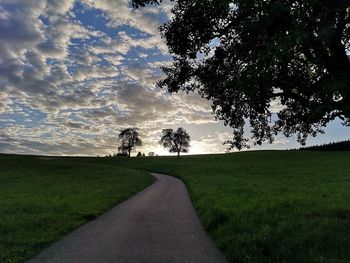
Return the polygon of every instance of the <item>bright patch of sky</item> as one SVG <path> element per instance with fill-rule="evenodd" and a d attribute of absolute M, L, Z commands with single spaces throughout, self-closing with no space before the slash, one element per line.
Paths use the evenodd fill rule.
<path fill-rule="evenodd" d="M 144 144 L 139 150 L 146 153 L 152 151 L 160 155 L 169 153 L 158 144 L 162 128 L 172 128 L 183 127 L 189 131 L 192 139 L 190 154 L 226 152 L 222 142 L 231 137 L 231 130 L 215 120 L 209 102 L 197 95 L 180 93 L 171 95 L 156 88 L 154 84 L 163 77 L 159 67 L 171 63 L 171 58 L 157 28 L 171 17 L 171 3 L 165 1 L 162 6 L 152 6 L 135 10 L 131 8 L 129 0 L 61 0 L 0 0 L 0 152 L 9 153 L 63 155 L 102 155 L 115 153 L 118 147 L 117 136 L 122 129 L 128 127 L 139 127 Z M 337 121 L 328 126 L 325 134 L 309 140 L 309 144 L 317 144 L 336 140 L 348 139 L 348 130 Z M 299 147 L 294 138 L 279 137 L 274 144 L 262 146 L 256 149 L 277 149 Z M 213 49 L 218 44 L 216 39 L 209 44 Z"/>

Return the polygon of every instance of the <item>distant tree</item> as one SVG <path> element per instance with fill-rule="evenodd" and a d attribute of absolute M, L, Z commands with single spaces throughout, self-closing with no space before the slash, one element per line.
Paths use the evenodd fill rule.
<path fill-rule="evenodd" d="M 143 154 L 139 151 L 137 154 L 137 157 L 141 157 L 142 155 Z"/>
<path fill-rule="evenodd" d="M 118 147 L 119 152 L 127 153 L 130 158 L 131 152 L 132 151 L 137 147 L 142 145 L 142 142 L 139 136 L 138 128 L 128 128 L 124 130 L 119 134 L 119 140 L 121 140 L 121 145 L 122 146 Z"/>
<path fill-rule="evenodd" d="M 142 153 L 142 157 L 145 157 L 146 156 L 145 153 Z"/>
<path fill-rule="evenodd" d="M 171 92 L 198 90 L 203 97 L 212 101 L 212 107 L 217 117 L 233 128 L 233 140 L 227 141 L 228 145 L 240 149 L 248 144 L 244 134 L 244 127 L 248 121 L 251 127 L 252 141 L 259 145 L 265 142 L 272 143 L 275 135 L 280 132 L 287 136 L 297 134 L 298 141 L 303 145 L 308 135 L 315 136 L 323 131 L 326 124 L 338 117 L 342 120 L 343 125 L 350 126 L 350 0 L 344 0 L 179 0 L 173 0 L 172 19 L 161 27 L 162 35 L 174 59 L 172 66 L 162 68 L 166 77 L 157 84 Z M 160 4 L 163 0 L 132 0 L 135 7 L 151 4 Z M 270 107 L 273 102 L 279 105 L 276 116 L 272 118 L 273 112 Z"/>
<path fill-rule="evenodd" d="M 121 148 L 123 147 L 118 147 L 118 151 L 117 156 L 128 156 L 129 155 L 127 149 Z"/>
<path fill-rule="evenodd" d="M 162 147 L 168 148 L 171 153 L 177 153 L 178 158 L 180 157 L 180 153 L 186 153 L 189 151 L 190 143 L 189 145 L 190 139 L 190 137 L 186 130 L 180 127 L 174 133 L 173 129 L 163 129 L 162 134 L 161 140 L 158 142 L 164 146 Z"/>
<path fill-rule="evenodd" d="M 149 151 L 148 156 L 151 157 L 155 156 L 155 153 L 154 152 L 150 152 Z"/>

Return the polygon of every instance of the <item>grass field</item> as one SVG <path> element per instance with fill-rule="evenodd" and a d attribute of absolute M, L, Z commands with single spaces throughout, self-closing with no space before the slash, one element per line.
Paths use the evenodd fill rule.
<path fill-rule="evenodd" d="M 231 262 L 350 262 L 350 152 L 309 152 L 287 151 L 262 151 L 260 152 L 246 152 L 223 155 L 195 156 L 183 157 L 179 160 L 166 157 L 123 160 L 105 160 L 118 164 L 135 168 L 161 172 L 179 177 L 186 183 L 195 206 L 207 230 Z"/>
<path fill-rule="evenodd" d="M 94 218 L 114 205 L 131 196 L 152 182 L 153 178 L 145 172 L 114 166 L 100 164 L 96 165 L 87 161 L 83 163 L 76 159 L 57 159 L 0 155 L 0 262 L 22 262 L 35 254 L 48 245 L 82 224 Z"/>
<path fill-rule="evenodd" d="M 170 157 L 136 158 L 69 158 L 50 161 L 56 166 L 57 161 L 65 164 L 59 174 L 69 174 L 70 182 L 64 182 L 69 189 L 71 183 L 91 185 L 84 179 L 90 177 L 79 171 L 83 169 L 93 178 L 95 191 L 102 195 L 106 189 L 110 191 L 104 200 L 116 193 L 110 188 L 103 189 L 99 180 L 103 182 L 108 175 L 104 172 L 94 177 L 94 169 L 86 169 L 85 164 L 96 168 L 96 172 L 102 167 L 108 171 L 120 170 L 111 167 L 122 167 L 150 171 L 160 172 L 180 177 L 186 184 L 198 213 L 204 225 L 219 247 L 231 262 L 350 262 L 350 152 L 310 152 L 288 151 L 263 151 L 259 152 L 246 152 L 222 155 L 189 156 L 178 159 Z M 1 171 L 1 178 L 14 177 L 14 183 L 1 184 L 0 196 L 4 190 L 9 193 L 4 197 L 23 192 L 27 192 L 27 198 L 20 198 L 16 204 L 18 210 L 25 209 L 27 200 L 31 198 L 27 179 L 24 175 L 17 177 L 13 175 L 17 168 L 13 170 Z M 59 184 L 49 183 L 46 173 L 36 166 L 41 175 L 35 180 L 39 187 L 34 191 L 38 194 L 45 192 L 47 196 L 52 192 L 58 192 Z M 10 234 L 6 222 L 1 224 L 1 228 L 14 242 L 27 233 L 18 231 L 16 224 L 9 224 L 16 235 Z M 143 180 L 143 184 L 137 185 L 132 189 L 141 188 L 150 181 L 144 173 L 131 170 L 130 176 L 137 175 Z M 57 216 L 70 208 L 70 197 L 67 197 L 63 205 L 58 208 Z M 34 222 L 36 217 L 33 210 L 29 209 L 26 213 L 31 219 L 27 223 Z M 91 201 L 96 199 L 83 200 L 78 198 L 74 203 L 79 206 L 80 201 L 89 206 Z M 46 210 L 50 205 L 42 198 L 37 205 L 41 207 L 41 202 L 46 203 Z M 19 222 L 18 215 L 12 211 L 14 222 Z M 9 200 L 6 209 L 14 209 Z M 46 162 L 38 160 L 38 164 L 46 166 Z M 6 159 L 6 167 L 12 167 Z M 48 225 L 48 229 L 60 227 Z M 36 232 L 42 232 L 41 228 L 37 227 Z M 76 190 L 77 186 L 72 186 L 71 191 Z M 55 209 L 50 209 L 53 217 Z M 2 210 L 0 223 L 3 221 Z M 77 178 L 72 169 L 78 174 Z M 30 224 L 27 229 L 34 227 Z M 30 166 L 37 165 L 31 162 Z"/>

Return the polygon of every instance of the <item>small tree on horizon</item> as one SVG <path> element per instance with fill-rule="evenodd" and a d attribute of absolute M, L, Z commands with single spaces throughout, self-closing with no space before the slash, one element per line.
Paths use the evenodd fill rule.
<path fill-rule="evenodd" d="M 180 127 L 174 133 L 174 129 L 163 129 L 162 132 L 162 136 L 160 141 L 159 142 L 164 148 L 168 148 L 170 153 L 177 153 L 177 156 L 179 159 L 181 151 L 182 153 L 186 153 L 189 151 L 190 143 L 189 145 L 190 140 L 190 137 L 186 130 Z"/>
<path fill-rule="evenodd" d="M 133 151 L 137 146 L 142 146 L 142 141 L 139 137 L 139 135 L 138 128 L 134 128 L 129 128 L 122 130 L 118 137 L 121 142 L 121 146 L 117 149 L 121 152 L 127 152 L 129 158 L 131 154 L 132 149 Z"/>

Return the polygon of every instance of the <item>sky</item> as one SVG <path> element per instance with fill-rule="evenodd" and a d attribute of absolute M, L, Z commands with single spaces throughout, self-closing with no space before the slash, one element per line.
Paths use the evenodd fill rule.
<path fill-rule="evenodd" d="M 232 137 L 231 129 L 216 121 L 211 109 L 210 101 L 203 99 L 195 93 L 185 93 L 169 94 L 155 87 L 155 83 L 163 77 L 160 67 L 171 64 L 171 58 L 157 28 L 171 18 L 171 3 L 167 2 L 160 6 L 150 6 L 136 10 L 132 8 L 129 0 L 0 0 L 0 152 L 5 153 L 54 155 L 103 155 L 116 153 L 118 146 L 118 134 L 122 129 L 130 127 L 139 127 L 143 146 L 137 150 L 147 153 L 152 151 L 161 156 L 169 153 L 158 144 L 162 129 L 182 127 L 188 131 L 191 137 L 190 154 L 215 153 L 225 152 L 226 148 L 222 143 Z M 342 126 L 337 119 L 326 128 L 325 133 L 307 141 L 308 145 L 318 144 L 350 138 L 350 129 Z M 288 138 L 279 135 L 273 144 L 253 147 L 251 149 L 290 149 L 300 146 L 294 137 Z M 278 105 L 274 105 L 274 111 L 278 111 Z"/>

